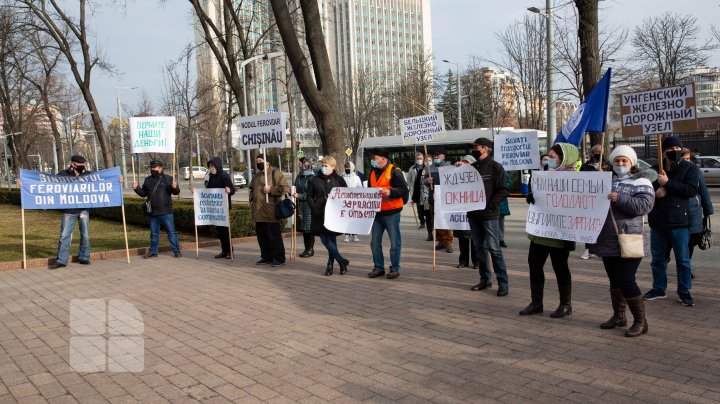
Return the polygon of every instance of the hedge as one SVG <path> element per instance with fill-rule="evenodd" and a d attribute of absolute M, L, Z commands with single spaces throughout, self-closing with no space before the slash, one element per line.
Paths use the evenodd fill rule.
<path fill-rule="evenodd" d="M 242 237 L 255 235 L 255 224 L 248 206 L 233 206 L 230 212 L 232 237 Z M 189 233 L 194 233 L 194 209 L 192 201 L 186 200 L 173 200 L 173 210 L 176 229 Z M 144 199 L 130 196 L 124 197 L 126 223 L 143 227 L 148 227 L 148 221 L 141 208 Z M 92 209 L 92 216 L 118 222 L 122 222 L 122 211 L 120 207 Z M 18 189 L 0 189 L 0 203 L 20 205 L 20 194 Z M 208 235 L 215 235 L 214 226 L 199 226 L 197 232 Z M 286 225 L 286 218 L 281 223 L 281 230 Z"/>

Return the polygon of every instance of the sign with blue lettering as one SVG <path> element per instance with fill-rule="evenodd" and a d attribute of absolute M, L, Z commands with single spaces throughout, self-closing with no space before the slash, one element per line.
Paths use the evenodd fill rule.
<path fill-rule="evenodd" d="M 165 117 L 159 116 L 157 117 L 131 117 L 129 120 L 129 129 L 131 141 L 131 153 L 175 153 L 176 124 L 176 118 L 172 116 Z"/>
<path fill-rule="evenodd" d="M 121 174 L 119 166 L 107 169 L 78 176 L 62 176 L 43 173 L 31 170 L 20 169 L 20 178 L 22 183 L 21 192 L 21 204 L 23 209 L 77 209 L 100 208 L 118 206 L 123 204 L 122 188 L 119 181 Z"/>
<path fill-rule="evenodd" d="M 228 196 L 224 188 L 196 188 L 193 194 L 194 204 L 195 223 L 197 226 L 206 225 L 211 225 L 229 227 L 229 211 Z"/>
<path fill-rule="evenodd" d="M 494 159 L 501 164 L 506 171 L 529 169 L 540 169 L 540 155 L 537 131 L 525 131 L 516 133 L 500 132 L 494 139 Z"/>

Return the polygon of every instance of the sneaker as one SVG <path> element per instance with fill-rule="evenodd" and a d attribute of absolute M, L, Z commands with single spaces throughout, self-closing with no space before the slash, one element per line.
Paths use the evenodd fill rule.
<path fill-rule="evenodd" d="M 346 243 L 350 241 L 350 235 L 346 234 L 344 238 L 344 240 Z"/>
<path fill-rule="evenodd" d="M 661 289 L 656 289 L 654 288 L 649 291 L 643 296 L 644 300 L 649 300 L 647 301 L 658 299 L 664 299 L 667 297 L 665 291 Z"/>
<path fill-rule="evenodd" d="M 678 299 L 682 304 L 684 306 L 690 306 L 690 307 L 694 306 L 694 301 L 689 292 L 685 292 L 687 293 L 682 293 L 678 295 Z"/>
<path fill-rule="evenodd" d="M 589 254 L 589 249 L 585 249 L 583 253 L 580 257 L 581 259 L 586 260 L 590 258 L 591 256 L 590 252 Z"/>
<path fill-rule="evenodd" d="M 353 235 L 352 238 L 353 242 L 358 242 L 360 241 L 358 235 Z"/>

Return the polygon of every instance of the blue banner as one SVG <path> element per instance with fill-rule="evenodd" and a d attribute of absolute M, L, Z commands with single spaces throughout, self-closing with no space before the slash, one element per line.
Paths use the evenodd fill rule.
<path fill-rule="evenodd" d="M 585 100 L 581 103 L 557 136 L 555 143 L 569 143 L 579 147 L 586 132 L 605 132 L 606 128 L 611 72 L 609 68 L 606 73 L 585 98 Z"/>
<path fill-rule="evenodd" d="M 62 176 L 37 172 L 37 171 L 20 169 L 21 191 L 21 204 L 23 209 L 75 209 L 98 208 L 121 206 L 123 202 L 122 184 L 120 182 L 121 172 L 119 166 L 108 169 L 89 173 L 78 176 Z"/>

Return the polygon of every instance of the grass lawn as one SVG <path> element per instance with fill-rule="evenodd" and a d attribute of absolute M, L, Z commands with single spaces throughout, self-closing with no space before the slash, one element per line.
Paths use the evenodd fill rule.
<path fill-rule="evenodd" d="M 56 256 L 60 227 L 60 219 L 61 215 L 59 211 L 25 210 L 27 258 L 51 258 Z M 11 261 L 22 260 L 22 226 L 21 211 L 18 205 L 0 204 L 0 261 Z M 125 249 L 122 223 L 101 220 L 93 218 L 91 210 L 90 233 L 91 252 L 95 252 Z M 149 228 L 127 225 L 129 248 L 149 247 Z M 71 255 L 77 255 L 79 244 L 79 232 L 76 224 L 71 249 Z M 194 242 L 194 234 L 177 233 L 181 242 Z M 160 238 L 160 246 L 168 245 L 167 237 L 163 229 Z M 201 236 L 201 240 L 206 239 Z"/>

